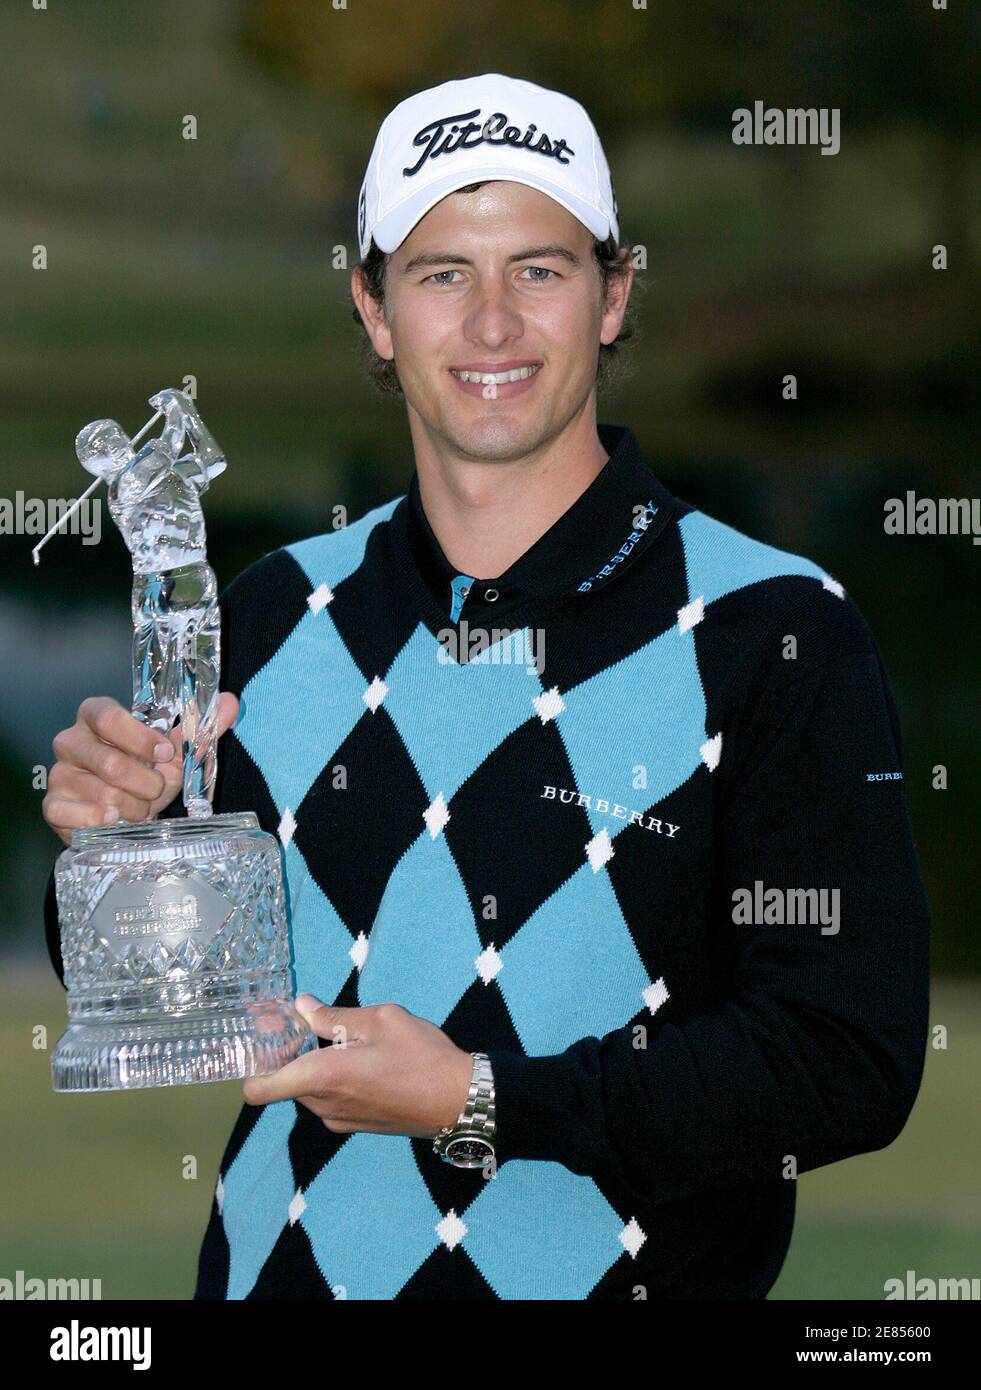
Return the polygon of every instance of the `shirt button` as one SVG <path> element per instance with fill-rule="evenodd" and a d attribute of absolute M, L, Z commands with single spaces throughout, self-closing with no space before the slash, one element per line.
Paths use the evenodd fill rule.
<path fill-rule="evenodd" d="M 490 588 L 484 591 L 484 597 L 487 602 L 495 602 L 499 596 L 498 591 L 492 588 Z"/>

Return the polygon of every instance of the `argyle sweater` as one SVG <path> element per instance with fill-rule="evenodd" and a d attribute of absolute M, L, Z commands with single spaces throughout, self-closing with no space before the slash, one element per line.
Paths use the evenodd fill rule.
<path fill-rule="evenodd" d="M 489 1054 L 497 1090 L 497 1173 L 455 1169 L 433 1154 L 431 1139 L 332 1131 L 294 1100 L 242 1108 L 223 1155 L 200 1257 L 196 1298 L 510 1299 L 765 1298 L 791 1241 L 797 1175 L 890 1144 L 902 1130 L 920 1085 L 927 1038 L 929 913 L 907 812 L 896 710 L 877 647 L 856 604 L 819 564 L 754 540 L 670 494 L 645 461 L 629 428 L 599 425 L 609 460 L 571 509 L 498 581 L 457 576 L 421 523 L 418 485 L 345 527 L 264 554 L 222 592 L 222 687 L 241 696 L 240 716 L 220 745 L 216 810 L 251 809 L 282 844 L 297 990 L 346 1007 L 393 1001 L 442 1028 L 460 1048 Z M 46 908 L 48 948 L 61 973 L 51 882 Z"/>

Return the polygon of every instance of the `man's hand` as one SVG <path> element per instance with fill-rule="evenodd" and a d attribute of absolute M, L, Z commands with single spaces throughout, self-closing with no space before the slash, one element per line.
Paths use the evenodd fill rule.
<path fill-rule="evenodd" d="M 80 703 L 75 725 L 56 734 L 52 746 L 57 759 L 48 776 L 48 789 L 41 806 L 46 821 L 68 846 L 74 829 L 111 824 L 120 819 L 137 822 L 155 818 L 176 796 L 184 783 L 180 724 L 165 734 L 142 723 L 112 697 L 89 697 Z M 219 694 L 218 736 L 222 735 L 238 716 L 240 701 L 229 691 Z"/>
<path fill-rule="evenodd" d="M 295 1004 L 318 1036 L 330 1040 L 332 1045 L 300 1056 L 271 1075 L 246 1079 L 243 1098 L 252 1105 L 292 1098 L 316 1113 L 331 1132 L 339 1133 L 362 1131 L 432 1138 L 444 1125 L 454 1126 L 467 1100 L 473 1065 L 471 1054 L 459 1048 L 436 1026 L 393 1003 L 357 1008 L 330 1007 L 310 995 L 299 995 Z"/>

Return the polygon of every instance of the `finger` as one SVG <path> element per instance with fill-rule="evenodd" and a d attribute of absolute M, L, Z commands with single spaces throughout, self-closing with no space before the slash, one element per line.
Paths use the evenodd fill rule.
<path fill-rule="evenodd" d="M 115 810 L 113 821 L 120 819 L 136 822 L 149 818 L 152 803 L 142 798 L 137 798 L 118 788 L 110 787 L 92 773 L 63 764 L 57 764 L 60 771 L 49 779 L 49 787 L 57 796 Z M 95 823 L 100 823 L 102 815 Z"/>
<path fill-rule="evenodd" d="M 179 783 L 181 776 L 180 767 L 183 751 L 183 736 L 180 721 L 164 736 L 167 740 L 171 750 L 169 754 L 163 756 L 162 745 L 158 745 L 161 752 L 154 757 L 153 766 L 167 777 Z"/>
<path fill-rule="evenodd" d="M 221 692 L 219 699 L 218 732 L 219 736 L 236 722 L 240 709 L 240 699 L 231 692 Z"/>
<path fill-rule="evenodd" d="M 341 1046 L 347 1041 L 362 1041 L 364 1037 L 364 1010 L 360 1008 L 349 1008 L 325 1005 L 311 994 L 300 994 L 295 1001 L 295 1005 L 317 1036 L 330 1040 Z"/>
<path fill-rule="evenodd" d="M 219 695 L 218 714 L 216 724 L 216 736 L 220 737 L 230 727 L 234 724 L 238 716 L 240 705 L 239 698 L 230 692 L 223 692 Z M 179 755 L 183 752 L 183 733 L 179 720 L 165 737 L 169 739 L 173 748 Z"/>
<path fill-rule="evenodd" d="M 302 1105 L 319 1119 L 333 1133 L 343 1134 L 361 1131 L 380 1133 L 387 1132 L 398 1133 L 398 1129 L 392 1128 L 386 1131 L 367 1119 L 339 1120 L 331 1112 L 331 1106 L 316 1096 L 301 1096 L 295 1098 L 297 1104 Z"/>
<path fill-rule="evenodd" d="M 166 746 L 171 743 L 166 734 L 145 724 L 111 697 L 90 697 L 82 702 L 78 710 L 79 723 L 87 727 L 96 738 L 138 758 L 151 762 L 157 756 L 167 758 Z"/>
<path fill-rule="evenodd" d="M 338 1059 L 332 1055 L 332 1050 L 328 1048 L 306 1053 L 287 1064 L 277 1071 L 267 1075 L 250 1077 L 244 1082 L 244 1098 L 247 1104 L 261 1105 L 284 1099 L 305 1096 L 318 1096 L 325 1099 L 329 1092 L 331 1071 L 336 1067 Z"/>
<path fill-rule="evenodd" d="M 70 739 L 63 739 L 60 734 L 54 742 L 55 751 L 68 763 L 91 773 L 109 786 L 148 802 L 155 800 L 166 791 L 167 780 L 161 769 L 149 766 L 140 760 L 140 755 L 125 751 L 120 747 L 103 741 L 87 726 L 76 726 Z"/>
<path fill-rule="evenodd" d="M 64 838 L 70 839 L 70 832 L 76 829 L 86 829 L 105 824 L 111 824 L 120 819 L 117 808 L 105 806 L 97 802 L 80 801 L 48 793 L 42 803 L 42 814 L 49 825 Z"/>
<path fill-rule="evenodd" d="M 182 726 L 178 723 L 170 732 L 169 736 L 177 756 L 177 762 L 172 765 L 173 781 L 166 794 L 158 798 L 160 810 L 168 804 L 182 784 L 184 752 Z M 221 692 L 219 696 L 217 721 L 215 726 L 217 739 L 234 723 L 238 716 L 240 705 L 239 698 L 230 692 Z M 208 799 L 213 802 L 217 784 L 212 780 L 207 792 Z M 168 769 L 167 764 L 158 762 L 154 765 L 167 775 Z"/>

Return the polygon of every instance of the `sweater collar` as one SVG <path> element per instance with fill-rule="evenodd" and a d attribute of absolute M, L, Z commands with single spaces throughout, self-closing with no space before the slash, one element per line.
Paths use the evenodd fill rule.
<path fill-rule="evenodd" d="M 610 457 L 574 504 L 500 576 L 474 577 L 467 608 L 491 611 L 485 595 L 490 590 L 494 612 L 502 613 L 529 600 L 593 591 L 609 584 L 646 550 L 672 514 L 674 499 L 643 458 L 633 431 L 628 426 L 597 424 L 600 441 Z M 417 474 L 414 470 L 408 490 L 406 522 L 413 554 L 430 590 L 444 610 L 449 611 L 453 595 L 452 585 L 461 574 L 447 559 L 423 509 Z"/>

